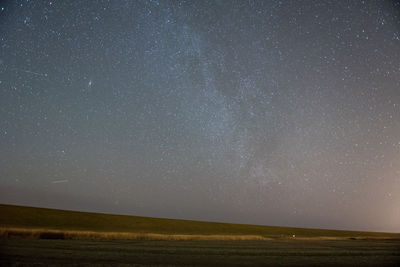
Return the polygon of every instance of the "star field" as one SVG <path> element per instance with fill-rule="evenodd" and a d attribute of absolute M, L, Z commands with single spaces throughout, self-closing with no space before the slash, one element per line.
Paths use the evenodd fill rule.
<path fill-rule="evenodd" d="M 0 7 L 0 202 L 4 203 L 149 216 L 273 225 L 400 232 L 400 5 L 395 1 L 155 1 L 5 1 Z"/>

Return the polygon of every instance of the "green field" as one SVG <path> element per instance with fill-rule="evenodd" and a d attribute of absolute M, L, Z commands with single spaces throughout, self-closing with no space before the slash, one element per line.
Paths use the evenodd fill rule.
<path fill-rule="evenodd" d="M 201 266 L 294 266 L 298 265 L 309 266 L 394 266 L 400 262 L 400 234 L 295 228 L 246 225 L 178 220 L 67 211 L 7 205 L 0 205 L 0 266 L 69 266 L 73 265 L 86 266 L 105 266 L 109 265 L 130 266 L 150 265 L 155 266 L 165 265 L 170 266 L 194 265 Z"/>
<path fill-rule="evenodd" d="M 345 231 L 317 229 L 296 228 L 252 225 L 205 222 L 182 220 L 116 215 L 93 213 L 49 209 L 7 205 L 0 205 L 0 227 L 5 228 L 32 229 L 41 229 L 67 231 L 76 231 L 83 232 L 87 231 L 103 233 L 112 233 L 119 232 L 140 234 L 154 233 L 152 234 L 175 235 L 215 235 L 256 236 L 268 238 L 292 238 L 294 234 L 297 239 L 302 238 L 319 238 L 323 237 L 338 238 L 393 238 L 400 239 L 400 234 L 367 232 Z"/>

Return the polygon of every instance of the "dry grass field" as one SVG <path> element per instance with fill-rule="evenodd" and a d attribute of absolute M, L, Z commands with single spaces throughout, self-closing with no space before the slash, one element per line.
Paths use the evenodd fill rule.
<path fill-rule="evenodd" d="M 180 240 L 184 241 L 191 240 L 217 240 L 234 241 L 257 240 L 271 240 L 273 239 L 257 235 L 214 235 L 186 234 L 168 234 L 146 233 L 115 232 L 105 232 L 83 231 L 61 230 L 34 229 L 14 228 L 0 228 L 0 238 L 24 238 L 47 239 L 77 240 L 168 240 Z"/>

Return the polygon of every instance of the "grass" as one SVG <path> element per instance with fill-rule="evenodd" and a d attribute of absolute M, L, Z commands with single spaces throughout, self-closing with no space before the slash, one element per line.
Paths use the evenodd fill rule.
<path fill-rule="evenodd" d="M 383 238 L 400 239 L 400 234 L 369 232 L 346 231 L 283 227 L 236 224 L 193 221 L 187 220 L 165 219 L 135 216 L 117 215 L 71 211 L 8 205 L 0 204 L 0 237 L 23 237 L 57 239 L 92 239 L 97 240 L 108 239 L 166 240 L 261 240 L 293 238 L 294 234 L 296 239 L 348 239 Z"/>
<path fill-rule="evenodd" d="M 234 241 L 257 240 L 262 240 L 264 241 L 272 239 L 254 235 L 204 235 L 182 234 L 167 234 L 145 233 L 114 232 L 105 232 L 83 231 L 61 230 L 35 229 L 13 228 L 0 228 L 0 238 L 24 238 L 47 239 L 85 240 L 167 240 L 165 241 L 180 240 L 184 241 L 193 240 L 215 240 Z"/>
<path fill-rule="evenodd" d="M 26 207 L 0 204 L 0 266 L 162 266 L 325 266 L 396 266 L 400 261 L 400 234 L 313 229 L 234 224 L 115 215 Z"/>

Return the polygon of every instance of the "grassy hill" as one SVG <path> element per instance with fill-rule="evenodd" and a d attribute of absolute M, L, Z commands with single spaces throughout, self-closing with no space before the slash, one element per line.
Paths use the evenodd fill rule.
<path fill-rule="evenodd" d="M 161 239 L 172 238 L 183 239 L 193 237 L 198 240 L 205 236 L 212 236 L 216 239 L 224 239 L 230 236 L 246 239 L 291 238 L 311 238 L 393 238 L 400 239 L 400 234 L 368 232 L 345 231 L 267 226 L 236 224 L 194 221 L 186 220 L 167 219 L 133 216 L 117 215 L 59 210 L 0 204 L 0 229 L 3 237 L 25 232 L 25 236 L 45 236 L 43 232 L 58 233 L 65 237 L 64 233 L 69 233 L 69 238 L 74 239 L 97 237 L 130 239 L 145 238 Z"/>

